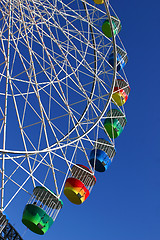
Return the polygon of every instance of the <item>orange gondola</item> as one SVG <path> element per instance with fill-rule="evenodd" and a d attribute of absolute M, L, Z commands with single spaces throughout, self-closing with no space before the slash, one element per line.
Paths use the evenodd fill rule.
<path fill-rule="evenodd" d="M 69 200 L 71 202 L 78 205 L 84 202 L 88 197 L 92 189 L 96 182 L 96 179 L 92 172 L 85 166 L 81 165 L 77 164 L 79 165 L 75 165 L 72 167 L 70 176 L 67 178 L 64 189 L 64 193 L 65 195 Z"/>

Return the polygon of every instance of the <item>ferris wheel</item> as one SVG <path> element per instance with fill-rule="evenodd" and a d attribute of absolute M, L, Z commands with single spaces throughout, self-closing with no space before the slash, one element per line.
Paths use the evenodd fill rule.
<path fill-rule="evenodd" d="M 33 231 L 39 234 L 44 234 L 55 219 L 63 204 L 61 200 L 63 191 L 66 196 L 72 203 L 79 204 L 85 201 L 96 181 L 95 171 L 104 172 L 110 164 L 115 154 L 115 138 L 121 134 L 126 123 L 124 104 L 128 97 L 130 90 L 127 78 L 124 71 L 124 67 L 128 60 L 126 51 L 119 36 L 121 28 L 121 22 L 111 6 L 108 0 L 70 0 L 66 1 L 60 0 L 1 0 L 0 5 L 0 128 L 1 190 L 1 212 L 5 211 L 21 192 L 26 192 L 26 204 L 29 199 L 25 209 L 22 222 Z M 41 215 L 45 214 L 47 226 L 43 226 L 43 221 L 36 223 L 36 230 L 29 214 L 30 208 L 35 209 Z"/>

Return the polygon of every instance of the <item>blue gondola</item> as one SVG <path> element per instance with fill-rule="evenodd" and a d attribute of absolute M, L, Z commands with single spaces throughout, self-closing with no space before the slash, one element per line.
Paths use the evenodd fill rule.
<path fill-rule="evenodd" d="M 96 171 L 101 172 L 102 172 L 106 171 L 111 163 L 113 158 L 115 155 L 115 149 L 113 145 L 104 139 L 98 139 L 95 144 L 94 149 L 91 151 L 90 156 L 90 162 L 92 166 L 93 167 L 94 167 Z"/>
<path fill-rule="evenodd" d="M 119 71 L 124 68 L 124 67 L 128 61 L 127 53 L 119 47 L 117 47 L 117 71 Z M 108 62 L 109 62 L 112 67 L 114 67 L 114 53 L 111 53 L 109 56 Z"/>

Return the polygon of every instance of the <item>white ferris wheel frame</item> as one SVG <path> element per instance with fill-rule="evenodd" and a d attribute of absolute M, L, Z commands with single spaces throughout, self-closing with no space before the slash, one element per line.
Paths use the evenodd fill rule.
<path fill-rule="evenodd" d="M 117 56 L 116 37 L 113 30 L 112 21 L 109 9 L 109 1 L 107 0 L 104 1 L 105 8 L 111 28 L 112 40 L 111 39 L 113 49 L 114 59 L 114 65 L 112 69 L 113 72 L 112 83 L 110 91 L 108 94 L 108 99 L 105 105 L 103 111 L 99 115 L 96 120 L 90 128 L 85 132 L 77 137 L 77 138 L 62 144 L 61 143 L 64 139 L 68 137 L 68 135 L 78 127 L 84 116 L 92 101 L 92 92 L 90 100 L 88 98 L 88 104 L 85 109 L 81 116 L 75 124 L 73 129 L 61 139 L 58 142 L 58 147 L 56 143 L 50 146 L 48 143 L 48 147 L 40 150 L 28 151 L 27 146 L 25 151 L 6 149 L 6 137 L 7 117 L 7 113 L 8 87 L 10 79 L 9 65 L 10 63 L 10 52 L 11 24 L 11 11 L 12 13 L 11 4 L 12 0 L 9 0 L 9 10 L 8 41 L 7 64 L 6 88 L 5 95 L 5 106 L 3 136 L 3 147 L 0 151 L 2 155 L 2 164 L 1 173 L 2 177 L 1 184 L 1 211 L 4 211 L 16 196 L 19 192 L 21 190 L 28 192 L 24 187 L 25 183 L 32 177 L 33 186 L 36 187 L 35 181 L 50 191 L 46 186 L 33 175 L 36 170 L 39 166 L 44 160 L 46 155 L 51 155 L 49 154 L 58 149 L 63 150 L 61 149 L 65 148 L 70 145 L 74 145 L 77 142 L 83 141 L 83 140 L 99 123 L 103 119 L 111 101 L 116 79 L 117 73 Z M 9 159 L 13 159 L 11 160 L 16 163 L 18 168 L 20 168 L 29 175 L 24 182 L 20 185 L 14 181 L 11 177 L 7 178 L 19 187 L 15 194 L 11 198 L 9 202 L 4 206 L 4 199 L 5 177 L 5 161 Z M 92 44 L 94 49 L 94 53 L 95 65 L 97 61 L 97 57 L 96 48 L 94 48 L 95 43 L 95 39 L 93 29 L 94 26 L 91 22 L 89 13 L 86 6 L 86 1 L 82 0 L 87 17 L 90 26 L 90 30 L 92 37 Z M 29 156 L 35 155 L 37 154 L 44 154 L 39 162 L 33 171 L 30 164 Z M 21 163 L 17 165 L 16 159 L 21 158 L 27 159 L 28 163 L 30 167 L 30 171 L 26 170 Z M 56 193 L 59 198 L 63 189 L 65 180 L 67 177 L 72 161 L 69 162 L 64 155 L 64 158 L 68 165 L 68 171 L 65 178 L 60 192 L 59 193 L 58 189 Z M 95 68 L 95 77 L 97 77 L 96 72 L 96 65 Z M 55 185 L 57 185 L 55 177 Z M 54 169 L 52 169 L 53 173 L 54 176 Z M 14 157 L 11 157 L 13 153 Z M 41 102 L 40 107 L 41 109 Z M 22 137 L 23 139 L 23 132 Z M 18 113 L 18 108 L 17 111 Z M 24 142 L 25 144 L 25 139 Z M 52 166 L 52 161 L 51 164 Z"/>

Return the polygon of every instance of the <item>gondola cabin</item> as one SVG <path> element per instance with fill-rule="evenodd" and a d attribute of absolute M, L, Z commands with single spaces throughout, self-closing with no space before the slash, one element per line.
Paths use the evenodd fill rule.
<path fill-rule="evenodd" d="M 39 186 L 34 188 L 33 193 L 25 208 L 23 212 L 22 220 L 23 224 L 33 232 L 42 235 L 46 233 L 53 223 L 58 213 L 62 207 L 63 205 L 62 201 L 53 193 L 44 188 L 44 187 Z"/>
<path fill-rule="evenodd" d="M 107 170 L 113 159 L 115 155 L 115 149 L 113 145 L 104 139 L 98 139 L 95 144 L 94 149 L 91 151 L 90 156 L 90 162 L 93 168 L 95 168 L 95 170 L 99 172 L 103 172 Z"/>
<path fill-rule="evenodd" d="M 111 28 L 110 26 L 109 19 L 107 19 L 103 22 L 102 27 L 102 31 L 106 37 L 111 38 L 112 36 Z M 113 16 L 111 16 L 113 31 L 114 35 L 116 35 L 120 32 L 121 28 L 121 24 L 119 19 L 118 19 Z"/>
<path fill-rule="evenodd" d="M 99 4 L 103 4 L 104 2 L 104 0 L 94 0 L 94 3 Z"/>
<path fill-rule="evenodd" d="M 124 115 L 120 110 L 116 109 L 111 109 L 113 110 L 109 110 L 107 114 L 107 118 L 105 119 L 104 124 L 105 129 L 110 137 L 113 138 L 115 138 L 119 136 L 122 132 L 127 121 L 125 116 Z"/>
<path fill-rule="evenodd" d="M 90 193 L 92 189 L 96 182 L 96 178 L 95 177 L 90 170 L 86 166 L 80 165 L 74 165 L 71 170 L 70 176 L 67 178 L 64 189 L 64 193 L 65 195 L 69 200 L 71 202 L 78 205 L 82 203 L 86 200 Z"/>
<path fill-rule="evenodd" d="M 129 93 L 130 93 L 130 88 L 127 82 L 126 82 L 122 79 L 117 79 L 115 83 L 115 86 L 113 92 L 112 98 L 113 102 L 119 106 L 122 106 L 127 101 Z"/>
<path fill-rule="evenodd" d="M 127 53 L 119 47 L 117 47 L 117 71 L 119 71 L 124 68 L 124 67 L 128 61 Z M 109 57 L 108 61 L 110 65 L 114 68 L 114 53 L 112 52 L 109 56 Z"/>

